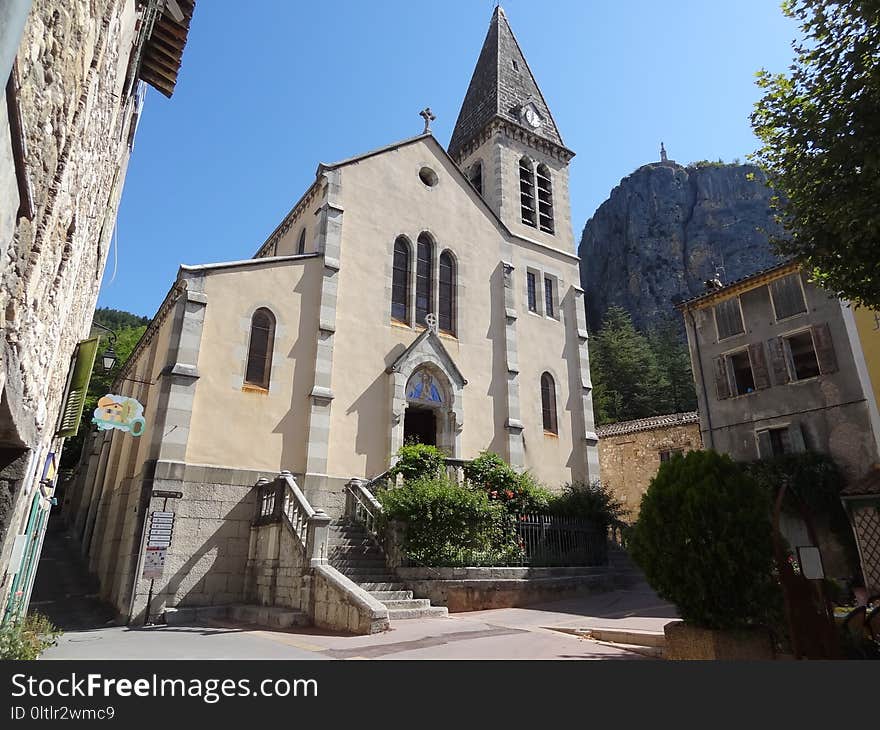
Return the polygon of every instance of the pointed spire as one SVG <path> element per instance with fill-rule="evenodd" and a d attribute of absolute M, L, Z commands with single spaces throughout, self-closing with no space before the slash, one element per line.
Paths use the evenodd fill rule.
<path fill-rule="evenodd" d="M 511 29 L 503 9 L 498 5 L 494 10 L 490 25 L 454 129 L 448 151 L 455 158 L 460 150 L 471 141 L 496 117 L 524 128 L 535 135 L 563 147 L 562 139 L 548 107 Z"/>

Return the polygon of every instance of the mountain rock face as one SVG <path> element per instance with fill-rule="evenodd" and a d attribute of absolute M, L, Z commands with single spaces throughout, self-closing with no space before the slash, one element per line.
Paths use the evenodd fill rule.
<path fill-rule="evenodd" d="M 676 315 L 674 303 L 705 291 L 705 281 L 714 276 L 717 267 L 723 267 L 719 275 L 724 284 L 779 262 L 769 246 L 768 237 L 780 233 L 769 205 L 771 193 L 759 168 L 749 165 L 709 163 L 686 167 L 667 161 L 642 166 L 621 181 L 586 224 L 579 246 L 581 283 L 586 292 L 587 314 L 591 330 L 596 331 L 608 306 L 618 305 L 629 311 L 637 328 L 646 332 L 664 318 Z"/>

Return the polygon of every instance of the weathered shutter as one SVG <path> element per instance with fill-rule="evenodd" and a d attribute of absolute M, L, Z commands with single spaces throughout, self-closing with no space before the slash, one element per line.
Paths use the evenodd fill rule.
<path fill-rule="evenodd" d="M 801 453 L 806 451 L 806 446 L 801 424 L 795 423 L 788 428 L 791 448 L 793 453 Z"/>
<path fill-rule="evenodd" d="M 756 431 L 758 450 L 758 455 L 760 459 L 767 459 L 773 457 L 773 450 L 770 435 L 768 430 Z"/>
<path fill-rule="evenodd" d="M 718 399 L 725 399 L 730 397 L 730 387 L 726 364 L 726 358 L 722 356 L 714 359 L 714 367 L 717 393 Z"/>
<path fill-rule="evenodd" d="M 790 378 L 785 356 L 784 344 L 781 336 L 768 340 L 768 345 L 774 382 L 778 385 L 783 385 L 789 382 Z"/>
<path fill-rule="evenodd" d="M 820 374 L 826 374 L 831 373 L 837 370 L 837 362 L 830 331 L 828 323 L 822 323 L 811 328 Z"/>
<path fill-rule="evenodd" d="M 99 337 L 79 342 L 73 358 L 69 376 L 60 414 L 59 425 L 56 435 L 60 437 L 71 437 L 76 435 L 80 421 L 99 343 Z"/>
<path fill-rule="evenodd" d="M 756 389 L 764 389 L 771 386 L 768 369 L 764 351 L 763 343 L 757 342 L 749 345 L 748 350 Z"/>

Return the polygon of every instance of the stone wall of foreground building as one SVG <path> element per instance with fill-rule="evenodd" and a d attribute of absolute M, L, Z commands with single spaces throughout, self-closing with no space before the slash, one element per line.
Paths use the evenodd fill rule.
<path fill-rule="evenodd" d="M 0 122 L 0 410 L 0 620 L 27 606 L 34 570 L 21 571 L 22 565 L 36 566 L 53 485 L 41 482 L 47 460 L 59 456 L 63 443 L 57 428 L 73 357 L 79 342 L 87 338 L 110 245 L 138 117 L 143 103 L 154 28 L 166 21 L 155 3 L 136 0 L 33 0 L 23 29 L 12 69 L 2 68 L 4 90 Z M 181 54 L 194 3 L 183 1 L 187 14 L 178 50 Z M 10 563 L 15 544 L 25 559 Z M 7 597 L 14 591 L 14 610 Z"/>

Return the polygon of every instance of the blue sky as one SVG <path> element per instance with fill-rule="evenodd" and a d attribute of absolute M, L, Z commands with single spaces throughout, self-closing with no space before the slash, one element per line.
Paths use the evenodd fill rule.
<path fill-rule="evenodd" d="M 335 161 L 421 132 L 419 110 L 429 105 L 437 116 L 432 128 L 440 143 L 447 144 L 494 8 L 493 0 L 444 0 L 431 3 L 397 0 L 337 0 L 325 3 L 273 0 L 199 0 L 174 97 L 169 101 L 150 88 L 130 163 L 117 223 L 118 259 L 109 258 L 99 304 L 151 316 L 161 302 L 180 265 L 249 258 L 312 181 L 318 161 Z M 618 182 L 639 166 L 658 159 L 661 139 L 671 158 L 684 164 L 701 159 L 743 159 L 758 146 L 747 119 L 759 93 L 753 78 L 759 67 L 784 72 L 793 58 L 790 43 L 798 30 L 773 0 L 508 0 L 502 4 L 568 147 L 578 153 L 571 165 L 572 223 L 577 241 L 584 224 Z"/>

